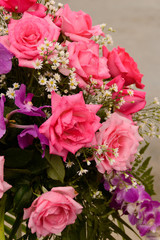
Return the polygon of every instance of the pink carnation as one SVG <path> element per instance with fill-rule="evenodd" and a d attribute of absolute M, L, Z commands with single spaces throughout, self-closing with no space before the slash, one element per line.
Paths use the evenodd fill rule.
<path fill-rule="evenodd" d="M 81 213 L 83 207 L 72 198 L 76 197 L 75 190 L 71 187 L 56 187 L 51 189 L 51 191 L 45 193 L 41 195 L 41 196 L 34 200 L 30 208 L 26 209 L 24 209 L 24 214 L 23 219 L 25 219 L 29 218 L 29 220 L 28 227 L 32 229 L 31 230 L 32 233 L 36 233 L 38 237 L 50 235 L 48 234 L 58 234 L 62 232 L 67 225 L 72 224 L 74 223 L 77 217 L 77 215 Z"/>
<path fill-rule="evenodd" d="M 127 86 L 132 84 L 136 84 L 136 87 L 142 89 L 143 89 L 145 85 L 141 83 L 141 82 L 143 75 L 144 74 L 141 74 L 137 66 L 137 64 L 131 56 L 126 52 L 124 48 L 117 47 L 119 48 L 116 49 L 115 47 L 110 53 L 108 50 L 104 45 L 103 50 L 103 54 L 108 60 L 108 66 L 110 73 L 112 77 L 117 77 L 115 76 L 121 75 L 125 80 L 125 85 Z"/>
<path fill-rule="evenodd" d="M 11 188 L 12 186 L 6 182 L 4 180 L 4 172 L 3 174 L 4 170 L 4 160 L 5 162 L 4 156 L 0 156 L 0 197 L 1 199 L 4 193 L 5 192 Z"/>
<path fill-rule="evenodd" d="M 104 122 L 96 135 L 98 145 L 103 147 L 99 147 L 100 151 L 96 151 L 95 156 L 95 160 L 97 164 L 97 168 L 99 172 L 104 173 L 105 173 L 106 170 L 109 174 L 112 170 L 123 171 L 129 168 L 131 168 L 131 164 L 130 163 L 134 161 L 136 152 L 139 145 L 139 141 L 143 140 L 140 136 L 138 132 L 138 126 L 134 125 L 133 121 L 127 118 L 123 115 L 117 113 L 113 113 L 109 119 L 105 122 Z"/>
<path fill-rule="evenodd" d="M 69 60 L 70 67 L 74 67 L 76 70 L 77 75 L 77 79 L 79 83 L 79 86 L 83 88 L 89 83 L 90 76 L 97 81 L 97 84 L 101 86 L 103 83 L 103 79 L 106 79 L 110 77 L 109 71 L 107 65 L 107 59 L 104 57 L 99 57 L 99 45 L 94 42 L 95 41 L 91 41 L 87 43 L 85 42 L 73 42 L 68 44 Z"/>
<path fill-rule="evenodd" d="M 9 31 L 9 35 L 1 36 L 0 38 L 0 42 L 11 52 L 18 58 L 19 62 L 19 66 L 33 68 L 33 61 L 34 61 L 38 58 L 40 58 L 39 51 L 37 48 L 40 45 L 44 43 L 44 41 L 45 37 L 48 41 L 53 41 L 53 40 L 57 41 L 60 33 L 60 29 L 52 22 L 49 16 L 43 17 L 45 18 L 40 18 L 38 17 L 25 12 L 20 20 L 13 20 L 12 18 L 8 26 Z"/>
<path fill-rule="evenodd" d="M 54 92 L 52 92 L 52 116 L 45 122 L 39 127 L 39 132 L 45 135 L 49 141 L 50 154 L 54 154 L 62 156 L 65 162 L 68 152 L 72 152 L 74 154 L 81 148 L 96 144 L 95 133 L 99 128 L 101 126 L 100 121 L 100 117 L 96 116 L 96 112 L 100 109 L 101 105 L 87 105 L 84 100 L 82 92 L 75 95 L 67 96 L 60 96 Z"/>
<path fill-rule="evenodd" d="M 95 26 L 92 26 L 92 20 L 90 16 L 82 11 L 74 12 L 76 11 L 71 11 L 68 4 L 67 3 L 64 7 L 63 11 L 59 11 L 58 13 L 60 14 L 59 17 L 62 18 L 61 23 L 62 21 L 61 26 L 62 32 L 72 40 L 75 41 L 87 41 L 94 35 L 100 35 L 105 36 L 101 29 L 99 25 Z"/>

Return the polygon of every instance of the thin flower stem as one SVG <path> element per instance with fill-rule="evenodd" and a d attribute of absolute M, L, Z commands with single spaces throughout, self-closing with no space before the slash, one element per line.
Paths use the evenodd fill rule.
<path fill-rule="evenodd" d="M 13 128 L 26 129 L 34 128 L 36 126 L 32 125 L 21 125 L 9 123 L 9 127 Z"/>
<path fill-rule="evenodd" d="M 5 204 L 7 195 L 4 195 L 0 201 L 0 238 L 1 240 L 5 240 L 4 227 L 4 220 L 5 208 Z"/>

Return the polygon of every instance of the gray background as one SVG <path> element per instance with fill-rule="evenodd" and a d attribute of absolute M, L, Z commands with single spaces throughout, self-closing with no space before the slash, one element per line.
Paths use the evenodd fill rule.
<path fill-rule="evenodd" d="M 87 13 L 90 14 L 93 20 L 93 25 L 101 24 L 102 23 L 106 23 L 108 27 L 112 27 L 117 31 L 111 35 L 113 36 L 114 43 L 113 47 L 119 46 L 124 47 L 129 54 L 134 58 L 138 65 L 140 72 L 144 74 L 143 80 L 142 82 L 146 85 L 145 90 L 147 93 L 147 98 L 148 104 L 155 96 L 160 97 L 160 87 L 160 0 L 79 0 L 62 0 L 62 4 L 68 3 L 72 10 L 77 11 L 82 10 Z M 151 144 L 148 150 L 147 155 L 152 155 L 151 165 L 154 167 L 152 172 L 155 176 L 155 188 L 157 195 L 153 197 L 156 200 L 160 201 L 160 140 L 154 139 Z M 136 237 L 130 233 L 130 237 L 136 240 Z"/>

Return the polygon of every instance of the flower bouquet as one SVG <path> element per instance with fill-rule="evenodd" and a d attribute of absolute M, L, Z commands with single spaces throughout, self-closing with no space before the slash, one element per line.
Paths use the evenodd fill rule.
<path fill-rule="evenodd" d="M 0 91 L 0 240 L 8 239 L 25 240 L 47 239 L 64 240 L 112 240 L 117 239 L 117 234 L 126 240 L 132 240 L 126 232 L 126 228 L 132 231 L 140 240 L 144 236 L 148 239 L 160 239 L 160 202 L 152 200 L 153 191 L 153 178 L 149 164 L 150 157 L 145 157 L 145 151 L 148 147 L 151 136 L 159 137 L 160 109 L 158 99 L 155 98 L 153 103 L 146 106 L 144 87 L 142 80 L 143 75 L 139 71 L 136 63 L 124 48 L 118 47 L 111 50 L 112 38 L 110 33 L 115 31 L 110 27 L 104 34 L 104 24 L 93 26 L 91 17 L 82 11 L 73 12 L 68 5 L 57 4 L 53 1 L 46 0 L 42 2 L 35 0 L 0 0 Z M 128 223 L 122 216 L 128 215 Z M 137 230 L 132 229 L 132 225 L 136 226 Z"/>

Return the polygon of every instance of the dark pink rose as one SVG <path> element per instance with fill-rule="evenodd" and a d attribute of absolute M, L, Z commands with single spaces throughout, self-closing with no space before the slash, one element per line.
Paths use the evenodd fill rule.
<path fill-rule="evenodd" d="M 67 225 L 74 224 L 75 221 L 77 217 L 77 215 L 81 213 L 83 207 L 73 199 L 77 195 L 72 187 L 56 187 L 51 189 L 51 191 L 45 193 L 41 195 L 41 196 L 34 200 L 30 208 L 26 209 L 24 209 L 24 214 L 23 219 L 28 219 L 29 217 L 28 227 L 31 228 L 31 232 L 34 233 L 36 232 L 38 238 L 42 236 L 46 236 L 50 234 L 58 234 L 62 232 Z"/>
<path fill-rule="evenodd" d="M 84 42 L 80 41 L 82 42 L 73 42 L 68 44 L 69 59 L 69 63 L 70 67 L 74 67 L 76 69 L 77 77 L 78 82 L 80 87 L 85 87 L 89 82 L 89 81 L 91 74 L 93 79 L 97 80 L 98 85 L 102 85 L 103 83 L 103 79 L 106 79 L 110 77 L 109 71 L 107 67 L 107 59 L 104 57 L 99 57 L 99 45 L 97 44 L 93 41 L 88 42 Z"/>
<path fill-rule="evenodd" d="M 8 26 L 9 31 L 9 35 L 1 36 L 0 38 L 0 42 L 11 52 L 18 58 L 19 62 L 19 66 L 33 68 L 33 61 L 34 61 L 38 58 L 40 58 L 39 52 L 37 48 L 40 45 L 44 43 L 44 41 L 45 37 L 48 41 L 53 41 L 53 40 L 57 41 L 60 33 L 60 29 L 52 22 L 49 16 L 43 17 L 45 18 L 40 18 L 38 17 L 25 12 L 20 20 L 13 20 L 12 18 Z"/>
<path fill-rule="evenodd" d="M 61 29 L 63 33 L 64 34 L 74 41 L 87 41 L 94 35 L 100 35 L 105 36 L 101 29 L 99 25 L 95 26 L 92 26 L 92 20 L 90 16 L 82 11 L 74 12 L 76 11 L 71 11 L 68 4 L 67 3 L 64 7 L 63 12 L 61 11 L 59 11 L 59 17 L 63 18 L 62 19 Z"/>
<path fill-rule="evenodd" d="M 95 159 L 97 166 L 98 171 L 102 173 L 106 173 L 105 172 L 109 173 L 113 170 L 119 171 L 123 171 L 129 168 L 131 168 L 131 162 L 133 162 L 134 161 L 136 152 L 139 145 L 139 141 L 143 140 L 140 136 L 138 132 L 138 126 L 134 125 L 133 121 L 127 118 L 123 115 L 118 113 L 113 113 L 109 119 L 107 119 L 107 121 L 102 123 L 102 127 L 100 128 L 98 133 L 96 134 L 97 142 L 100 147 L 104 151 L 97 151 L 95 155 Z"/>
<path fill-rule="evenodd" d="M 145 97 L 146 93 L 144 92 L 131 89 L 123 89 L 121 93 L 119 94 L 122 99 L 123 97 L 124 103 L 122 105 L 117 104 L 118 108 L 116 108 L 116 111 L 118 111 L 122 113 L 127 115 L 135 113 L 141 110 L 145 107 L 146 103 Z"/>
<path fill-rule="evenodd" d="M 22 13 L 26 11 L 33 5 L 38 1 L 36 0 L 0 0 L 0 6 L 2 6 L 8 11 L 13 12 Z"/>
<path fill-rule="evenodd" d="M 42 18 L 46 16 L 47 7 L 46 7 L 42 4 L 37 3 L 33 5 L 26 11 L 29 13 L 38 17 L 42 17 Z"/>
<path fill-rule="evenodd" d="M 4 193 L 5 192 L 11 188 L 12 186 L 6 182 L 4 180 L 4 160 L 5 162 L 4 156 L 0 156 L 0 197 L 1 199 Z"/>
<path fill-rule="evenodd" d="M 144 92 L 131 89 L 125 87 L 125 82 L 124 78 L 121 77 L 121 75 L 119 75 L 113 79 L 106 84 L 106 89 L 112 88 L 115 87 L 115 89 L 112 93 L 112 98 L 116 100 L 115 104 L 116 108 L 115 107 L 116 111 L 120 112 L 126 115 L 129 115 L 137 112 L 141 110 L 145 107 L 146 103 L 145 97 L 146 93 Z M 119 100 L 123 99 L 122 102 Z M 117 105 L 116 103 L 117 101 Z"/>
<path fill-rule="evenodd" d="M 104 48 L 103 46 L 103 54 L 108 60 L 108 66 L 110 73 L 112 77 L 117 77 L 115 76 L 121 75 L 125 80 L 125 85 L 127 86 L 133 84 L 135 84 L 137 88 L 143 89 L 145 85 L 141 83 L 142 78 L 143 76 L 138 69 L 137 64 L 131 56 L 126 52 L 125 53 L 125 49 L 118 46 L 118 48 L 114 48 L 110 53 L 105 46 Z"/>
<path fill-rule="evenodd" d="M 41 134 L 45 135 L 49 142 L 50 154 L 55 154 L 63 157 L 65 162 L 68 152 L 76 153 L 80 148 L 90 146 L 96 144 L 95 133 L 99 128 L 101 126 L 100 122 L 100 118 L 96 114 L 99 109 L 100 109 L 101 105 L 89 105 L 85 103 L 82 92 L 75 95 L 65 96 L 62 97 L 52 91 L 52 116 L 45 122 L 40 126 L 39 131 Z"/>

